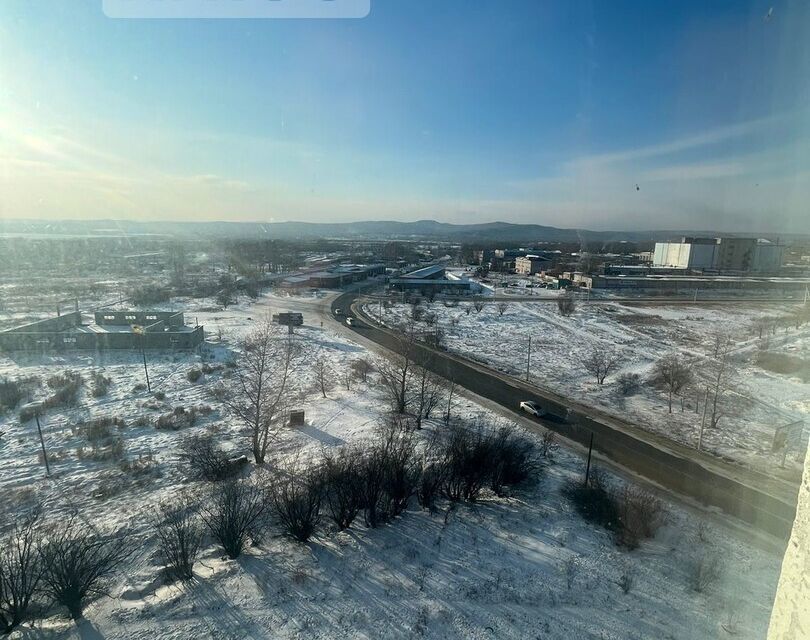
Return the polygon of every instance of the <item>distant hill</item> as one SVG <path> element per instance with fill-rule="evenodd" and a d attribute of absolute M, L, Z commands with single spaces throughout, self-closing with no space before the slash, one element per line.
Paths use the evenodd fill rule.
<path fill-rule="evenodd" d="M 517 224 L 502 222 L 475 224 L 452 224 L 429 220 L 409 222 L 387 221 L 368 221 L 337 223 L 280 222 L 264 223 L 242 222 L 194 222 L 107 220 L 77 221 L 0 220 L 0 234 L 31 234 L 56 236 L 75 235 L 81 236 L 146 235 L 171 236 L 175 237 L 269 239 L 315 239 L 320 238 L 359 239 L 438 240 L 458 242 L 519 242 L 529 244 L 539 242 L 577 242 L 646 241 L 663 240 L 689 234 L 720 235 L 720 232 L 668 231 L 596 231 L 529 224 Z M 749 236 L 757 234 L 733 234 Z"/>

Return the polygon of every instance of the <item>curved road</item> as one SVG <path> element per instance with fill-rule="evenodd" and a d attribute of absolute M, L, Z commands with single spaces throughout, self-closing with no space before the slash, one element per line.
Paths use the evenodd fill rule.
<path fill-rule="evenodd" d="M 728 464 L 717 458 L 648 432 L 593 408 L 527 384 L 459 356 L 417 344 L 412 349 L 415 361 L 472 392 L 518 414 L 520 401 L 535 400 L 555 415 L 567 417 L 538 420 L 543 427 L 553 430 L 567 439 L 587 447 L 592 435 L 594 450 L 619 465 L 670 491 L 696 500 L 706 506 L 717 508 L 785 541 L 790 535 L 796 508 L 798 485 L 751 470 Z M 346 328 L 390 351 L 400 352 L 402 348 L 401 336 L 377 325 L 358 308 L 359 292 L 350 291 L 331 299 L 331 317 L 338 308 L 345 317 L 355 318 L 353 326 Z"/>

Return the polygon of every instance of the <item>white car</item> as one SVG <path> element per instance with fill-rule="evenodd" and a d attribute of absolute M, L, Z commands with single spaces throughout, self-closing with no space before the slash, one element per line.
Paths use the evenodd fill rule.
<path fill-rule="evenodd" d="M 520 409 L 525 412 L 536 417 L 540 417 L 545 416 L 547 412 L 540 406 L 536 403 L 532 401 L 525 401 L 520 403 Z"/>
<path fill-rule="evenodd" d="M 353 326 L 353 318 L 349 317 L 350 318 L 346 318 L 346 324 L 350 326 Z"/>
<path fill-rule="evenodd" d="M 334 311 L 334 314 L 338 316 L 341 315 L 342 315 L 342 309 L 338 308 L 337 307 Z"/>

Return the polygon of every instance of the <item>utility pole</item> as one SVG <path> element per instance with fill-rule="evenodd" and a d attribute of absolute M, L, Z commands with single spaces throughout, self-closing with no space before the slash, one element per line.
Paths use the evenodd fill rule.
<path fill-rule="evenodd" d="M 704 400 L 704 405 L 699 435 L 697 450 L 701 452 L 705 423 L 708 405 L 709 388 L 707 385 Z"/>
<path fill-rule="evenodd" d="M 532 340 L 531 336 L 529 336 L 528 341 L 527 357 L 526 374 L 526 380 L 528 383 L 530 376 L 531 351 L 531 346 Z"/>
<path fill-rule="evenodd" d="M 590 439 L 588 454 L 586 469 L 585 480 L 584 485 L 587 489 L 589 481 L 589 476 L 591 464 L 592 453 L 593 441 L 594 437 L 593 432 L 591 432 Z"/>
<path fill-rule="evenodd" d="M 36 422 L 42 453 L 47 475 L 50 476 L 50 469 L 43 434 L 39 417 L 42 409 L 42 402 L 33 402 L 24 406 L 23 409 L 31 410 L 33 412 Z"/>
<path fill-rule="evenodd" d="M 147 389 L 151 394 L 151 386 L 149 377 L 148 373 L 147 362 L 145 352 L 145 333 L 143 327 L 137 326 L 133 326 L 133 332 L 140 335 L 140 342 L 142 355 L 147 387 Z"/>
<path fill-rule="evenodd" d="M 43 459 L 46 467 L 46 472 L 49 477 L 50 473 L 49 463 L 45 446 L 44 439 L 41 427 L 39 416 L 39 407 L 35 413 L 35 417 L 43 455 Z"/>

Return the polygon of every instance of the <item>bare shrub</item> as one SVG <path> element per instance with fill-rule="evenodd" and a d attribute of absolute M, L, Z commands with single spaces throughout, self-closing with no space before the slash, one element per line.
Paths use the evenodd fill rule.
<path fill-rule="evenodd" d="M 414 462 L 415 452 L 415 443 L 412 434 L 406 429 L 399 428 L 395 425 L 390 425 L 383 429 L 380 442 L 377 446 L 378 455 L 382 457 L 385 469 L 384 480 L 384 493 L 387 504 L 387 513 L 392 517 L 399 515 L 406 509 L 409 501 L 415 490 L 418 477 L 418 469 Z"/>
<path fill-rule="evenodd" d="M 230 480 L 216 485 L 200 503 L 200 515 L 209 532 L 222 546 L 229 558 L 234 559 L 240 556 L 250 537 L 258 535 L 264 523 L 268 501 L 264 491 L 256 485 Z"/>
<path fill-rule="evenodd" d="M 506 302 L 499 302 L 496 306 L 497 311 L 499 316 L 503 316 L 504 314 L 507 310 L 509 306 L 510 305 Z"/>
<path fill-rule="evenodd" d="M 576 301 L 572 293 L 567 292 L 557 298 L 557 304 L 559 313 L 564 317 L 568 317 L 572 315 L 576 309 Z"/>
<path fill-rule="evenodd" d="M 356 359 L 351 364 L 351 369 L 355 376 L 365 384 L 368 380 L 369 375 L 373 372 L 374 368 L 370 362 L 364 359 Z"/>
<path fill-rule="evenodd" d="M 360 471 L 362 459 L 362 452 L 354 448 L 343 447 L 336 453 L 326 453 L 323 460 L 324 472 L 324 496 L 330 517 L 340 531 L 350 527 L 363 505 Z"/>
<path fill-rule="evenodd" d="M 324 473 L 320 467 L 313 467 L 303 470 L 296 464 L 283 471 L 283 476 L 275 481 L 271 486 L 270 493 L 275 513 L 279 520 L 286 534 L 300 542 L 307 542 L 314 532 L 320 520 L 321 501 L 324 489 Z"/>
<path fill-rule="evenodd" d="M 416 491 L 417 499 L 420 506 L 432 513 L 436 511 L 436 502 L 442 491 L 445 481 L 447 473 L 447 468 L 443 460 L 435 460 L 430 462 L 423 462 L 419 473 Z"/>
<path fill-rule="evenodd" d="M 615 530 L 619 521 L 619 510 L 614 496 L 607 490 L 602 474 L 594 467 L 590 474 L 587 485 L 578 480 L 567 483 L 563 488 L 563 494 L 571 501 L 578 512 L 585 520 L 602 526 L 610 530 Z"/>
<path fill-rule="evenodd" d="M 722 572 L 722 568 L 720 560 L 716 554 L 708 552 L 700 552 L 688 561 L 687 566 L 687 581 L 690 587 L 696 592 L 701 593 L 718 581 Z"/>
<path fill-rule="evenodd" d="M 551 459 L 559 447 L 557 440 L 557 435 L 554 431 L 546 430 L 542 435 L 539 450 L 539 454 L 544 458 Z"/>
<path fill-rule="evenodd" d="M 186 377 L 189 382 L 195 383 L 200 380 L 203 374 L 201 370 L 196 367 L 192 367 L 186 372 Z"/>
<path fill-rule="evenodd" d="M 77 373 L 70 371 L 66 371 L 62 373 L 52 376 L 47 381 L 47 386 L 54 390 L 53 394 L 44 400 L 39 407 L 25 406 L 20 412 L 19 417 L 21 422 L 26 422 L 34 418 L 36 413 L 56 408 L 77 406 L 78 402 L 78 394 L 84 382 L 83 378 Z"/>
<path fill-rule="evenodd" d="M 193 567 L 202 544 L 203 530 L 196 503 L 186 495 L 173 504 L 163 503 L 158 508 L 158 513 L 153 525 L 159 544 L 159 552 L 166 565 L 167 574 L 174 579 L 183 580 L 189 580 L 193 578 Z"/>
<path fill-rule="evenodd" d="M 618 510 L 618 525 L 616 533 L 616 540 L 619 545 L 631 549 L 637 548 L 641 540 L 653 537 L 662 523 L 663 513 L 663 507 L 661 501 L 653 494 L 633 485 L 625 485 L 618 493 L 616 497 L 616 503 Z"/>
<path fill-rule="evenodd" d="M 622 396 L 626 397 L 635 395 L 639 390 L 641 386 L 641 379 L 638 373 L 623 373 L 618 376 L 617 383 L 619 392 Z"/>
<path fill-rule="evenodd" d="M 84 608 L 89 600 L 109 594 L 110 579 L 134 551 L 134 547 L 119 535 L 101 535 L 94 532 L 74 515 L 50 528 L 46 543 L 42 548 L 41 557 L 44 565 L 43 582 L 44 590 L 53 600 L 67 609 L 72 619 L 77 620 L 82 617 Z"/>
<path fill-rule="evenodd" d="M 91 393 L 94 398 L 102 397 L 107 395 L 111 383 L 111 379 L 100 372 L 96 371 L 92 372 L 90 377 L 91 383 Z"/>
<path fill-rule="evenodd" d="M 13 380 L 6 378 L 0 378 L 0 412 L 15 409 L 22 400 L 26 397 L 25 386 L 20 380 Z"/>
<path fill-rule="evenodd" d="M 468 427 L 460 425 L 453 425 L 448 430 L 443 444 L 447 470 L 444 486 L 444 493 L 450 500 L 455 502 L 460 500 L 475 501 L 491 477 L 492 467 L 492 436 L 479 426 Z"/>
<path fill-rule="evenodd" d="M 484 308 L 484 304 L 483 300 L 474 300 L 472 304 L 474 309 L 476 313 L 480 313 L 483 309 Z"/>
<path fill-rule="evenodd" d="M 217 446 L 214 435 L 210 433 L 187 436 L 181 443 L 181 454 L 185 460 L 191 476 L 195 478 L 216 482 L 226 480 L 234 476 L 237 470 L 236 466 L 222 450 Z"/>
<path fill-rule="evenodd" d="M 490 488 L 497 494 L 501 494 L 506 486 L 517 486 L 538 475 L 540 468 L 535 457 L 535 446 L 532 440 L 522 436 L 514 430 L 508 427 L 502 427 L 491 438 L 491 452 L 489 458 L 489 464 L 491 469 L 490 480 Z"/>
<path fill-rule="evenodd" d="M 8 634 L 28 619 L 29 610 L 40 583 L 44 569 L 41 554 L 42 540 L 38 526 L 39 515 L 36 511 L 23 518 L 0 543 L 0 634 Z"/>
<path fill-rule="evenodd" d="M 177 431 L 189 427 L 193 427 L 196 422 L 197 416 L 197 411 L 194 407 L 187 409 L 182 406 L 177 406 L 170 412 L 162 415 L 158 417 L 155 423 L 155 428 L 159 430 L 164 430 Z"/>
<path fill-rule="evenodd" d="M 624 594 L 628 594 L 633 588 L 635 584 L 636 576 L 632 569 L 628 567 L 625 567 L 618 579 L 617 583 Z"/>

